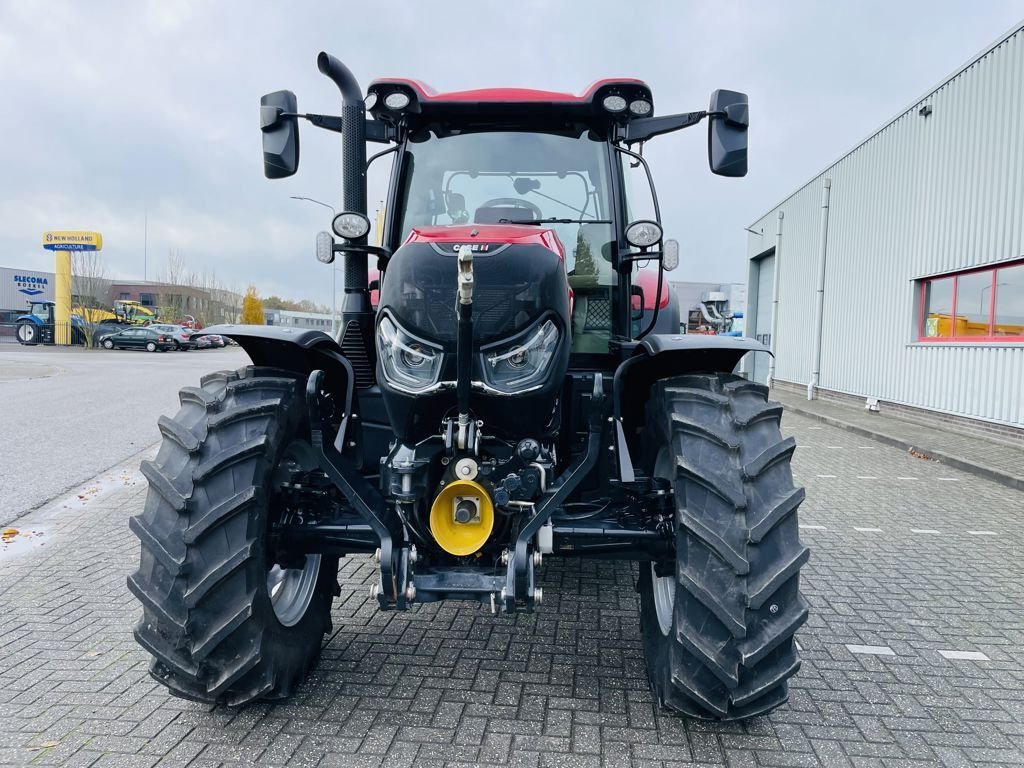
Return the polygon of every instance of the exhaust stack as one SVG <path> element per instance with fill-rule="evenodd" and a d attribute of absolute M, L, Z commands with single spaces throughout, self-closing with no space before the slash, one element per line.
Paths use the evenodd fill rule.
<path fill-rule="evenodd" d="M 317 59 L 318 70 L 334 82 L 342 95 L 342 138 L 343 210 L 367 215 L 366 160 L 366 117 L 362 91 L 352 72 L 340 61 L 326 52 L 321 52 Z M 375 348 L 372 342 L 371 307 L 368 286 L 368 260 L 366 254 L 345 252 L 343 256 L 344 294 L 341 304 L 341 328 L 339 332 L 339 343 L 346 352 L 357 352 L 349 359 L 367 361 L 366 365 L 356 367 L 356 384 L 362 388 L 374 384 Z M 366 245 L 366 236 L 353 243 Z"/>

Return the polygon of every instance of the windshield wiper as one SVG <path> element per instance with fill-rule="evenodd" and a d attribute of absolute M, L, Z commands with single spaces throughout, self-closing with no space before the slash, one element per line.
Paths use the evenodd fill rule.
<path fill-rule="evenodd" d="M 596 223 L 609 224 L 614 223 L 610 220 L 594 219 L 547 218 L 543 219 L 508 219 L 502 218 L 496 223 L 503 224 L 526 224 L 524 225 L 584 223 Z"/>

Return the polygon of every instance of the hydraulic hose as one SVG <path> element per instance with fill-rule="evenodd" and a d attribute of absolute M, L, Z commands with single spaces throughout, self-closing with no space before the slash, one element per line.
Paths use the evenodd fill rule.
<path fill-rule="evenodd" d="M 456 390 L 458 413 L 458 448 L 465 449 L 469 423 L 472 368 L 472 351 L 473 335 L 472 312 L 473 290 L 473 261 L 472 252 L 469 246 L 461 246 L 458 256 L 458 296 L 457 303 L 458 323 L 457 346 L 457 373 Z"/>

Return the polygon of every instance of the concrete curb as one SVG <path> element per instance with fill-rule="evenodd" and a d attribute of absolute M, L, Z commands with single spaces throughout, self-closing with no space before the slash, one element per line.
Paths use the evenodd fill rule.
<path fill-rule="evenodd" d="M 1024 477 L 1020 477 L 985 466 L 956 455 L 951 454 L 939 449 L 918 445 L 898 436 L 860 426 L 835 417 L 822 414 L 787 402 L 782 402 L 785 409 L 830 425 L 907 451 L 913 450 L 928 458 L 970 474 L 1002 484 L 1016 490 L 1024 490 Z"/>

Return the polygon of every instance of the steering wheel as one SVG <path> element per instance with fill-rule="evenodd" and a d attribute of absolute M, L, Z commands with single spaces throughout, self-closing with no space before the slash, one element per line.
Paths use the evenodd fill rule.
<path fill-rule="evenodd" d="M 492 207 L 509 207 L 511 210 L 516 208 L 530 210 L 534 215 L 534 219 L 539 220 L 544 218 L 542 211 L 537 205 L 531 202 L 520 198 L 504 197 L 498 197 L 486 201 L 479 207 L 483 208 Z M 508 218 L 515 218 L 513 215 Z"/>

